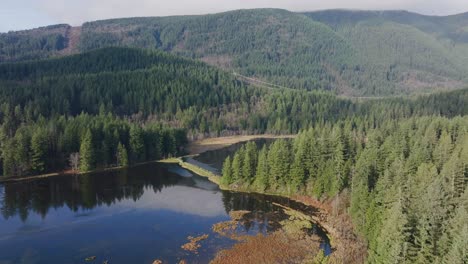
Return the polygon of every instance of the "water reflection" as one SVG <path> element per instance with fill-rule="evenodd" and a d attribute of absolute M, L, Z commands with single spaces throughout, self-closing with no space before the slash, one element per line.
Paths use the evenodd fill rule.
<path fill-rule="evenodd" d="M 124 200 L 128 200 L 137 201 L 142 197 L 146 189 L 151 189 L 156 193 L 160 192 L 165 188 L 172 186 L 180 182 L 186 185 L 196 185 L 193 179 L 182 181 L 180 176 L 168 172 L 164 167 L 154 165 L 143 166 L 137 167 L 130 170 L 124 170 L 76 176 L 64 176 L 33 180 L 24 182 L 8 183 L 3 186 L 1 205 L 1 210 L 2 216 L 6 219 L 17 215 L 25 222 L 31 212 L 45 218 L 48 212 L 52 208 L 66 207 L 72 211 L 77 212 L 81 210 L 92 209 L 98 206 L 110 206 Z"/>
<path fill-rule="evenodd" d="M 78 176 L 65 176 L 46 178 L 0 185 L 0 263 L 19 263 L 26 259 L 25 263 L 80 263 L 88 256 L 97 255 L 99 263 L 109 259 L 111 263 L 151 263 L 156 257 L 174 263 L 184 258 L 191 263 L 207 263 L 218 250 L 231 246 L 234 242 L 210 231 L 214 223 L 230 219 L 228 213 L 232 210 L 251 210 L 250 219 L 243 220 L 237 231 L 248 234 L 264 233 L 277 228 L 277 221 L 287 218 L 273 202 L 294 206 L 288 199 L 271 196 L 220 191 L 217 186 L 206 179 L 190 173 L 179 167 L 169 167 L 159 164 L 149 164 L 126 170 L 103 172 Z M 180 246 L 185 243 L 189 235 L 196 236 L 207 232 L 210 236 L 197 256 L 181 251 Z"/>

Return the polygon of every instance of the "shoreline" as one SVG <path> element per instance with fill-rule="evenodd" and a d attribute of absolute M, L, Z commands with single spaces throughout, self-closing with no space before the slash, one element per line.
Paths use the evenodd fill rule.
<path fill-rule="evenodd" d="M 363 243 L 354 231 L 352 226 L 350 227 L 344 223 L 345 227 L 343 229 L 343 223 L 339 224 L 336 228 L 337 222 L 332 220 L 342 221 L 343 215 L 334 216 L 329 209 L 326 203 L 309 196 L 270 192 L 262 192 L 246 189 L 237 189 L 221 184 L 220 180 L 222 176 L 184 160 L 186 158 L 193 158 L 206 151 L 210 151 L 220 149 L 238 143 L 255 139 L 268 138 L 293 138 L 294 135 L 275 136 L 269 135 L 255 135 L 251 136 L 240 136 L 205 139 L 191 142 L 188 146 L 189 153 L 184 156 L 144 162 L 125 167 L 118 167 L 102 168 L 86 172 L 65 171 L 45 174 L 21 177 L 12 177 L 0 179 L 0 184 L 52 177 L 90 174 L 102 172 L 119 170 L 136 167 L 147 164 L 156 163 L 176 164 L 185 169 L 206 178 L 217 185 L 221 190 L 237 192 L 252 193 L 277 196 L 287 198 L 293 201 L 301 203 L 306 206 L 312 207 L 318 210 L 316 214 L 310 216 L 314 224 L 318 225 L 325 232 L 329 239 L 334 253 L 329 256 L 333 258 L 337 256 L 342 258 L 350 255 L 349 250 L 357 251 L 361 253 L 360 249 L 364 246 Z M 356 245 L 356 248 L 349 249 L 350 244 Z M 349 234 L 352 234 L 351 239 Z"/>
<path fill-rule="evenodd" d="M 218 185 L 221 190 L 236 192 L 241 192 L 276 196 L 283 197 L 302 204 L 309 207 L 313 207 L 319 211 L 315 214 L 310 216 L 314 224 L 318 225 L 327 235 L 333 250 L 330 257 L 334 257 L 338 255 L 338 257 L 347 256 L 349 255 L 348 248 L 351 242 L 355 244 L 360 243 L 360 242 L 357 236 L 353 239 L 349 238 L 344 234 L 351 231 L 354 235 L 355 234 L 354 230 L 345 230 L 345 232 L 334 227 L 333 223 L 330 221 L 333 217 L 330 212 L 326 209 L 326 204 L 308 196 L 294 195 L 289 195 L 281 193 L 267 192 L 261 192 L 249 190 L 236 189 L 230 188 L 220 183 L 221 176 L 190 163 L 184 161 L 183 158 L 176 158 L 163 161 L 166 163 L 170 163 L 177 164 L 183 168 L 203 177 L 205 177 L 212 182 Z"/>
<path fill-rule="evenodd" d="M 18 182 L 36 179 L 39 179 L 51 177 L 66 176 L 79 175 L 103 172 L 111 171 L 134 167 L 152 163 L 167 163 L 168 160 L 177 159 L 185 157 L 195 156 L 207 151 L 215 150 L 229 146 L 238 143 L 256 139 L 270 139 L 289 138 L 293 138 L 297 135 L 282 135 L 262 134 L 257 135 L 244 135 L 221 137 L 201 139 L 190 142 L 187 146 L 187 154 L 180 157 L 149 161 L 133 164 L 125 167 L 121 166 L 102 168 L 98 168 L 90 171 L 84 172 L 69 170 L 57 171 L 43 174 L 23 176 L 14 176 L 0 177 L 0 184 L 11 182 Z"/>
<path fill-rule="evenodd" d="M 294 134 L 284 135 L 262 134 L 256 135 L 241 135 L 221 137 L 209 138 L 194 141 L 189 143 L 187 147 L 188 154 L 185 156 L 194 156 L 203 153 L 203 152 L 215 150 L 233 145 L 234 144 L 248 141 L 258 139 L 279 139 L 283 138 L 288 139 L 294 138 L 298 135 Z"/>
<path fill-rule="evenodd" d="M 131 168 L 147 164 L 161 162 L 158 160 L 150 161 L 138 163 L 128 166 L 119 166 L 104 168 L 100 168 L 89 171 L 84 172 L 69 170 L 62 171 L 36 175 L 26 176 L 0 178 L 0 184 L 15 182 L 19 182 L 24 181 L 38 179 L 53 177 L 66 176 L 72 176 L 88 174 L 92 174 L 96 173 L 113 171 Z"/>

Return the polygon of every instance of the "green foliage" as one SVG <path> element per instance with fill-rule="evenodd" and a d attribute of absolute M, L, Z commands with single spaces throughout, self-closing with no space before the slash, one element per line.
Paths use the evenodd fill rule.
<path fill-rule="evenodd" d="M 118 166 L 120 166 L 125 167 L 129 165 L 129 163 L 127 151 L 126 147 L 120 142 L 119 143 L 117 149 L 117 162 Z"/>
<path fill-rule="evenodd" d="M 203 16 L 192 16 L 115 19 L 85 23 L 80 29 L 79 43 L 75 46 L 71 38 L 73 29 L 67 25 L 59 25 L 26 31 L 5 33 L 0 35 L 0 61 L 28 60 L 67 54 L 70 50 L 83 52 L 108 47 L 131 47 L 166 51 L 189 58 L 200 59 L 229 70 L 291 88 L 311 90 L 329 90 L 346 95 L 396 95 L 462 87 L 467 84 L 468 61 L 464 55 L 468 50 L 468 35 L 465 28 L 467 21 L 466 16 L 434 17 L 399 11 L 387 11 L 383 12 L 334 10 L 303 13 L 297 13 L 274 9 L 237 10 L 235 11 Z"/>
<path fill-rule="evenodd" d="M 186 131 L 182 129 L 168 128 L 159 123 L 149 122 L 143 127 L 127 120 L 109 114 L 105 115 L 93 116 L 85 114 L 81 114 L 75 117 L 58 116 L 46 120 L 42 118 L 36 122 L 32 121 L 20 124 L 13 137 L 2 137 L 0 141 L 2 148 L 1 163 L 4 176 L 19 176 L 56 171 L 66 169 L 70 164 L 69 157 L 75 153 L 80 153 L 80 171 L 87 171 L 97 167 L 127 166 L 129 161 L 128 153 L 126 148 L 130 142 L 130 131 L 133 126 L 138 125 L 143 138 L 141 154 L 145 152 L 145 156 L 139 156 L 141 161 L 154 160 L 170 156 L 180 155 L 183 151 L 183 147 L 187 142 Z M 163 147 L 163 143 L 169 141 L 176 146 L 170 153 Z"/>
<path fill-rule="evenodd" d="M 143 130 L 140 126 L 134 125 L 133 125 L 130 130 L 130 138 L 129 142 L 130 148 L 130 155 L 132 162 L 136 162 L 137 163 L 143 161 L 146 157 L 144 142 L 144 139 Z"/>
<path fill-rule="evenodd" d="M 14 32 L 0 33 L 0 62 L 22 60 L 28 60 L 44 58 L 59 54 L 59 52 L 66 48 L 68 44 L 68 40 L 66 37 L 67 30 L 71 27 L 67 25 L 54 25 L 31 30 Z"/>
<path fill-rule="evenodd" d="M 85 172 L 92 170 L 94 167 L 95 156 L 95 152 L 91 130 L 88 129 L 85 133 L 82 140 L 81 139 L 80 152 L 79 150 L 80 156 L 80 171 Z"/>
<path fill-rule="evenodd" d="M 33 172 L 37 173 L 41 173 L 45 171 L 46 167 L 46 160 L 48 149 L 48 137 L 46 133 L 43 129 L 40 129 L 35 131 L 32 137 L 31 142 L 31 168 Z M 21 157 L 24 158 L 26 157 Z"/>
<path fill-rule="evenodd" d="M 332 197 L 346 189 L 351 189 L 349 212 L 358 231 L 367 238 L 369 249 L 369 263 L 395 263 L 408 262 L 425 263 L 449 261 L 460 263 L 457 259 L 466 259 L 466 241 L 465 236 L 466 222 L 460 221 L 468 205 L 466 163 L 461 157 L 466 157 L 468 122 L 467 115 L 450 119 L 435 116 L 411 118 L 405 121 L 395 120 L 388 120 L 375 127 L 366 125 L 356 120 L 347 120 L 333 124 L 320 124 L 299 134 L 294 140 L 277 140 L 262 149 L 258 155 L 256 176 L 253 180 L 243 175 L 236 182 L 238 188 L 286 194 L 306 194 L 321 198 Z M 229 172 L 236 176 L 238 169 L 245 172 L 241 167 L 234 166 L 222 176 L 230 178 Z M 246 146 L 234 154 L 234 158 L 246 156 Z M 353 128 L 346 134 L 343 128 Z"/>
<path fill-rule="evenodd" d="M 224 161 L 222 169 L 222 184 L 228 185 L 232 183 L 233 182 L 232 177 L 233 173 L 232 172 L 231 158 L 229 157 Z"/>
<path fill-rule="evenodd" d="M 263 146 L 259 153 L 258 158 L 258 162 L 255 174 L 255 178 L 254 183 L 255 188 L 261 191 L 264 191 L 269 188 L 269 173 L 268 152 L 268 148 L 265 146 Z"/>

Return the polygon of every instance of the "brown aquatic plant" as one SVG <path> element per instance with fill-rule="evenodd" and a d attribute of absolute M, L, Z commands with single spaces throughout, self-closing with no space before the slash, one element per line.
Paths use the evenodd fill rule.
<path fill-rule="evenodd" d="M 252 212 L 250 211 L 243 210 L 239 210 L 237 211 L 230 211 L 229 214 L 230 218 L 231 216 L 231 220 L 222 222 L 216 223 L 212 226 L 212 230 L 222 236 L 235 240 L 240 241 L 244 240 L 246 236 L 245 235 L 241 235 L 235 232 L 238 225 L 242 220 L 246 220 L 246 216 Z"/>
<path fill-rule="evenodd" d="M 85 261 L 89 262 L 90 261 L 94 261 L 96 258 L 96 256 L 92 256 L 85 258 Z"/>
<path fill-rule="evenodd" d="M 194 253 L 198 253 L 198 249 L 202 246 L 199 243 L 200 241 L 205 240 L 210 236 L 207 234 L 205 234 L 197 237 L 188 236 L 190 237 L 186 238 L 190 241 L 189 242 L 181 246 L 181 248 L 187 251 L 193 252 Z"/>
<path fill-rule="evenodd" d="M 313 258 L 319 251 L 320 239 L 314 236 L 309 236 L 303 239 L 299 240 L 292 237 L 286 232 L 282 231 L 276 231 L 271 234 L 265 235 L 259 234 L 255 236 L 246 236 L 245 241 L 235 245 L 230 249 L 222 250 L 216 255 L 215 259 L 211 261 L 212 264 L 261 263 L 300 263 Z"/>
<path fill-rule="evenodd" d="M 285 206 L 275 203 L 275 205 L 281 208 L 288 217 L 286 220 L 275 219 L 279 222 L 279 229 L 266 235 L 260 234 L 254 236 L 242 235 L 236 234 L 236 228 L 239 223 L 243 221 L 247 221 L 249 216 L 250 211 L 235 211 L 229 212 L 232 220 L 215 224 L 212 228 L 214 232 L 241 242 L 231 248 L 220 251 L 212 262 L 213 264 L 226 263 L 305 263 L 313 262 L 320 251 L 320 238 L 315 235 L 310 235 L 308 232 L 312 226 L 312 220 L 308 215 Z M 277 216 L 277 214 L 271 214 L 272 217 Z"/>
<path fill-rule="evenodd" d="M 247 214 L 251 213 L 251 211 L 243 210 L 238 210 L 236 211 L 231 211 L 230 210 L 229 215 L 233 221 L 239 221 L 243 219 Z"/>

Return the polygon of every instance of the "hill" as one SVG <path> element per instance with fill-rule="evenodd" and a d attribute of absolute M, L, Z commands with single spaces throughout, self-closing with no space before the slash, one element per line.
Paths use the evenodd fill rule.
<path fill-rule="evenodd" d="M 465 76 L 468 71 L 468 57 L 464 55 L 468 49 L 468 16 L 464 14 L 442 17 L 425 16 L 403 11 L 360 11 L 332 10 L 316 12 L 298 13 L 275 9 L 236 10 L 218 14 L 194 16 L 157 17 L 115 19 L 85 23 L 80 27 L 60 25 L 31 30 L 0 34 L 0 61 L 18 61 L 58 56 L 112 46 L 119 46 L 161 50 L 186 57 L 203 61 L 218 67 L 287 87 L 310 90 L 329 90 L 338 94 L 354 96 L 381 96 L 420 93 L 465 87 L 468 81 Z"/>
<path fill-rule="evenodd" d="M 317 12 L 305 13 L 308 17 L 330 26 L 335 32 L 348 41 L 357 52 L 365 69 L 369 70 L 373 77 L 368 79 L 368 84 L 377 87 L 382 84 L 388 89 L 403 92 L 421 91 L 426 88 L 450 88 L 466 86 L 466 74 L 468 70 L 468 57 L 464 55 L 468 49 L 468 32 L 465 28 L 468 24 L 468 16 L 464 14 L 444 17 L 426 16 L 404 11 L 361 11 L 329 10 Z"/>

